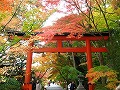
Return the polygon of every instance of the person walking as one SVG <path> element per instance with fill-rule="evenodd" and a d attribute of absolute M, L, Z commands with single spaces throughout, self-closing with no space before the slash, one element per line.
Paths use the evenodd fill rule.
<path fill-rule="evenodd" d="M 40 80 L 37 80 L 36 85 L 36 90 L 41 90 L 41 85 L 39 81 Z"/>
<path fill-rule="evenodd" d="M 68 86 L 68 90 L 70 90 L 71 85 L 71 81 Z"/>
<path fill-rule="evenodd" d="M 36 88 L 36 83 L 35 79 L 32 78 L 32 90 L 35 90 Z"/>
<path fill-rule="evenodd" d="M 76 85 L 75 85 L 74 81 L 73 81 L 70 86 L 70 90 L 75 90 L 76 89 Z"/>

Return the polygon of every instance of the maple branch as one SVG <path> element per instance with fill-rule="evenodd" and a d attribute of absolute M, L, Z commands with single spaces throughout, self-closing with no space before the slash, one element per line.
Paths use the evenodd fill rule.
<path fill-rule="evenodd" d="M 77 4 L 74 0 L 73 2 L 78 12 L 80 11 L 80 12 L 88 18 L 93 24 L 96 30 L 98 30 L 95 24 L 94 19 L 91 8 L 92 7 L 88 5 L 87 0 L 86 1 L 86 3 L 89 9 L 92 16 L 92 18 L 90 18 L 90 16 L 84 13 L 81 9 L 79 5 L 77 5 Z M 88 29 L 89 29 L 89 27 L 87 28 L 85 26 L 82 28 Z M 79 14 L 80 14 L 81 13 L 79 13 Z"/>
<path fill-rule="evenodd" d="M 17 13 L 18 9 L 19 10 L 21 3 L 22 5 L 23 0 L 21 1 L 20 2 L 20 3 L 16 9 L 15 10 L 15 11 L 10 19 L 3 27 L 0 31 L 5 32 L 5 30 L 4 30 L 6 27 L 12 20 Z"/>
<path fill-rule="evenodd" d="M 111 12 L 103 11 L 105 13 L 111 14 L 115 14 L 115 12 Z M 91 6 L 93 8 L 97 10 L 100 10 L 98 8 Z"/>
<path fill-rule="evenodd" d="M 90 11 L 90 13 L 92 17 L 92 22 L 96 30 L 97 30 L 100 36 L 102 36 L 103 39 L 102 41 L 104 42 L 104 45 L 107 45 L 105 43 L 104 37 L 102 35 L 99 31 L 96 25 L 95 26 L 94 18 L 91 7 L 92 7 L 90 3 L 90 7 L 87 1 L 87 0 L 86 0 L 87 5 Z M 104 12 L 101 7 L 98 7 L 101 8 L 102 11 L 104 15 Z M 107 22 L 107 19 L 106 19 L 106 22 Z M 94 33 L 93 36 L 95 36 Z M 97 3 L 99 4 L 98 2 Z M 97 0 L 96 0 L 97 1 Z M 106 0 L 105 1 L 106 1 Z M 103 1 L 102 1 L 103 2 Z M 104 4 L 105 4 L 105 3 Z M 100 6 L 100 5 L 99 5 Z M 100 41 L 100 40 L 99 41 Z"/>
<path fill-rule="evenodd" d="M 45 74 L 46 74 L 49 69 L 49 67 L 43 74 L 40 78 L 41 80 Z M 40 74 L 39 75 L 40 77 Z"/>
<path fill-rule="evenodd" d="M 78 1 L 76 1 L 72 0 L 79 14 L 81 11 L 82 11 L 79 5 Z M 72 4 L 71 3 L 71 5 L 72 5 Z"/>
<path fill-rule="evenodd" d="M 97 27 L 95 23 L 94 18 L 92 11 L 92 10 L 91 6 L 92 7 L 90 2 L 90 7 L 89 5 L 87 1 L 87 0 L 86 1 L 87 7 L 88 7 L 90 11 L 89 10 L 90 13 L 88 18 L 90 19 L 88 20 L 91 20 L 96 30 L 98 31 Z M 93 18 L 90 18 L 90 14 L 91 16 Z"/>
<path fill-rule="evenodd" d="M 79 14 L 81 11 L 81 9 L 78 1 L 72 0 L 75 5 L 78 12 Z"/>
<path fill-rule="evenodd" d="M 30 27 L 29 31 L 31 32 L 32 29 L 34 24 L 35 24 L 35 23 L 34 19 L 33 22 Z"/>
<path fill-rule="evenodd" d="M 99 8 L 103 15 L 106 25 L 109 31 L 109 27 L 106 16 L 100 5 L 97 0 L 95 0 Z"/>

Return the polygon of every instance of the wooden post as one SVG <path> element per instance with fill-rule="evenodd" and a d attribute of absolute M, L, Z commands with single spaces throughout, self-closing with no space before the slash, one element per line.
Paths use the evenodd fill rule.
<path fill-rule="evenodd" d="M 93 66 L 92 65 L 92 53 L 91 55 L 92 51 L 91 53 L 91 47 L 90 40 L 88 39 L 86 39 L 86 53 L 87 63 L 87 67 L 89 71 Z M 94 85 L 89 84 L 89 90 L 94 90 Z M 91 78 L 88 78 L 88 81 L 91 81 Z"/>
<path fill-rule="evenodd" d="M 62 49 L 62 40 L 57 40 L 57 47 L 58 49 Z"/>
<path fill-rule="evenodd" d="M 26 66 L 25 79 L 23 89 L 24 90 L 28 89 L 26 90 L 32 90 L 32 85 L 30 84 L 31 78 L 31 72 L 32 58 L 32 51 L 31 47 L 33 46 L 33 43 L 30 43 L 29 46 L 30 48 L 27 53 L 27 59 Z"/>

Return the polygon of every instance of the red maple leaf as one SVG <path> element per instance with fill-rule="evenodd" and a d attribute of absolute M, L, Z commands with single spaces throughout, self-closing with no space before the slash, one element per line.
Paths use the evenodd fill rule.
<path fill-rule="evenodd" d="M 42 37 L 44 37 L 45 40 L 49 40 L 52 39 L 53 36 L 57 34 L 60 35 L 64 33 L 70 33 L 68 37 L 73 37 L 77 36 L 75 37 L 80 38 L 85 31 L 85 29 L 80 25 L 80 21 L 83 19 L 80 15 L 74 14 L 72 14 L 61 18 L 56 21 L 56 23 L 55 23 L 51 26 L 47 26 L 42 28 L 42 29 L 35 31 L 36 32 L 44 32 L 41 34 L 42 33 L 38 34 L 38 35 Z"/>

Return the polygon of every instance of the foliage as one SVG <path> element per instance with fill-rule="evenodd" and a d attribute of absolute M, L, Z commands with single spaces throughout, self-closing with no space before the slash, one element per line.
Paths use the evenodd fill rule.
<path fill-rule="evenodd" d="M 71 13 L 64 15 L 66 16 L 62 17 L 56 21 L 55 22 L 52 26 L 43 27 L 42 29 L 38 30 L 38 32 L 42 31 L 44 33 L 37 35 L 43 37 L 42 39 L 47 40 L 51 40 L 54 35 L 57 34 L 62 34 L 68 32 L 71 34 L 67 37 L 76 37 L 74 36 L 77 32 L 77 38 L 83 37 L 82 36 L 82 34 L 86 32 L 90 32 L 97 31 L 97 32 L 102 31 L 109 31 L 109 30 L 119 26 L 119 24 L 118 22 L 120 18 L 120 16 L 118 12 L 119 10 L 119 6 L 117 1 L 116 3 L 116 0 L 111 1 L 107 0 L 108 1 L 96 0 L 91 0 L 86 2 L 84 1 L 79 0 L 75 1 L 71 0 L 65 0 L 65 2 L 63 1 L 65 4 L 64 8 L 67 10 L 67 13 L 71 11 Z M 53 7 L 55 6 L 58 10 L 59 12 L 59 8 L 56 7 L 60 5 L 61 0 L 54 1 L 52 0 L 43 0 L 45 1 L 39 0 L 39 2 L 44 2 L 46 6 L 45 8 L 47 7 L 51 9 L 52 9 L 52 5 Z M 76 12 L 76 14 L 72 13 L 74 9 Z M 117 7 L 117 9 L 113 8 L 116 7 Z M 114 5 L 112 4 L 114 1 Z M 99 20 L 97 19 L 100 18 Z"/>
<path fill-rule="evenodd" d="M 67 81 L 75 81 L 75 80 L 78 80 L 78 75 L 81 75 L 82 73 L 77 70 L 74 67 L 67 66 L 67 65 L 63 67 L 61 67 L 60 73 L 57 76 L 56 78 L 57 80 L 64 81 L 64 78 L 65 78 L 65 80 L 67 80 Z M 61 80 L 63 78 L 63 80 Z M 63 78 L 63 77 L 65 77 Z"/>
<path fill-rule="evenodd" d="M 25 63 L 24 62 L 26 58 L 23 59 L 22 54 L 23 56 L 23 51 L 25 55 L 27 50 L 31 48 L 31 47 L 26 48 L 23 44 L 25 43 L 21 41 L 19 37 L 15 36 L 16 31 L 23 31 L 27 33 L 24 35 L 31 35 L 32 31 L 36 29 L 41 28 L 44 22 L 53 11 L 43 11 L 42 8 L 43 8 L 42 5 L 37 6 L 37 0 L 30 1 L 28 0 L 21 0 L 23 1 L 18 0 L 12 1 L 14 0 L 1 0 L 0 2 L 4 5 L 1 5 L 0 4 L 0 8 L 2 7 L 3 6 L 4 11 L 3 11 L 0 9 L 0 41 L 0 49 L 1 53 L 0 58 L 0 66 L 4 68 L 3 66 L 7 64 L 6 63 L 10 66 L 9 69 L 2 69 L 3 72 L 3 70 L 5 71 L 0 74 L 5 75 L 7 75 L 5 74 L 12 76 L 14 75 L 17 79 L 23 78 L 23 68 L 25 67 Z M 16 54 L 11 54 L 11 52 L 8 52 L 11 47 L 14 52 L 15 50 L 19 52 L 14 53 Z M 22 50 L 20 52 L 20 49 L 14 49 L 22 46 Z M 9 6 L 8 9 L 7 8 L 6 10 L 7 6 Z M 11 36 L 13 35 L 14 37 Z M 24 50 L 23 49 L 24 47 Z"/>
<path fill-rule="evenodd" d="M 105 15 L 105 16 L 104 18 L 101 13 L 100 10 L 94 10 L 93 12 L 94 22 L 97 30 L 103 31 L 112 29 L 119 26 L 119 24 L 117 23 L 120 18 L 120 16 L 119 16 L 117 12 L 116 14 L 116 11 L 110 6 L 108 6 L 105 10 L 104 12 L 106 12 Z M 107 22 L 107 26 L 105 20 L 103 19 L 106 18 Z M 99 22 L 98 19 L 98 18 L 100 18 Z M 91 25 L 93 26 L 93 24 Z M 93 29 L 94 29 L 95 28 L 93 28 Z"/>
<path fill-rule="evenodd" d="M 105 29 L 109 30 L 111 27 L 111 25 L 114 26 L 116 21 L 115 19 L 119 20 L 119 0 L 111 0 L 113 1 L 108 0 L 104 1 L 100 0 L 90 0 L 86 2 L 86 1 L 77 0 L 77 1 L 70 0 L 67 0 L 63 1 L 64 5 L 63 6 L 65 9 L 67 13 L 71 14 L 75 13 L 72 11 L 76 11 L 77 14 L 81 15 L 81 26 L 85 27 L 83 28 L 90 27 L 88 30 L 90 29 L 94 30 L 98 30 L 100 29 L 104 30 Z M 58 12 L 59 10 L 59 6 L 61 2 L 61 0 L 55 0 L 57 1 L 49 0 L 43 0 L 45 1 L 39 0 L 40 2 L 44 2 L 46 6 L 46 8 L 57 8 Z M 64 12 L 62 9 L 61 12 Z M 100 20 L 97 19 L 100 18 Z M 113 25 L 111 24 L 114 23 Z M 117 17 L 114 17 L 115 16 Z"/>
<path fill-rule="evenodd" d="M 39 8 L 33 8 L 29 11 L 25 12 L 24 16 L 23 14 L 24 18 L 22 29 L 23 32 L 27 32 L 25 33 L 29 35 L 33 32 L 31 31 L 38 29 L 42 27 L 44 22 L 45 22 L 49 15 L 55 11 L 45 12 L 43 11 Z"/>
<path fill-rule="evenodd" d="M 120 21 L 120 7 L 119 0 L 90 0 L 87 3 L 83 0 L 65 0 L 65 5 L 64 3 L 65 9 L 66 7 L 65 11 L 59 11 L 61 10 L 57 7 L 60 5 L 61 0 L 54 0 L 56 1 L 50 0 L 30 0 L 32 1 L 27 0 L 23 0 L 23 2 L 19 2 L 19 0 L 15 0 L 13 5 L 12 3 L 10 3 L 6 3 L 7 0 L 1 0 L 0 2 L 4 3 L 3 6 L 7 6 L 5 9 L 4 13 L 0 11 L 0 26 L 1 34 L 5 33 L 3 35 L 5 38 L 7 34 L 8 35 L 7 31 L 9 30 L 18 31 L 23 31 L 29 36 L 33 35 L 33 31 L 39 32 L 43 32 L 42 34 L 38 34 L 34 37 L 35 36 L 32 36 L 28 42 L 36 40 L 51 40 L 54 35 L 57 34 L 61 34 L 66 32 L 70 32 L 70 36 L 68 37 L 72 37 L 78 33 L 77 39 L 78 38 L 80 38 L 84 32 L 98 31 L 103 31 L 118 28 L 120 24 L 119 19 Z M 40 70 L 40 73 L 46 73 L 46 71 L 50 71 L 49 74 L 54 73 L 54 75 L 57 75 L 59 71 L 60 72 L 63 73 L 63 76 L 67 77 L 65 73 L 64 75 L 63 69 L 67 71 L 66 64 L 70 67 L 72 66 L 69 60 L 69 62 L 68 63 L 68 58 L 64 57 L 64 58 L 65 59 L 61 58 L 58 60 L 57 55 L 53 55 L 51 56 L 47 54 L 47 56 L 39 58 L 40 66 L 39 68 L 35 67 L 34 69 Z M 0 38 L 0 50 L 2 54 L 0 62 L 1 60 L 2 62 L 2 57 L 6 55 L 5 51 L 9 49 L 9 47 L 13 46 L 13 51 L 17 51 L 16 55 L 18 52 L 23 53 L 23 52 L 33 48 L 34 47 L 28 47 L 28 44 L 25 46 L 20 43 L 16 43 L 21 40 L 17 39 L 13 39 L 13 41 L 8 42 L 6 41 L 10 39 L 7 36 L 7 40 L 4 41 L 2 36 Z M 119 34 L 113 34 L 113 36 L 117 36 L 113 39 L 115 39 L 115 41 L 111 39 L 110 43 L 109 43 L 112 48 L 110 46 L 109 54 L 110 62 L 108 61 L 110 67 L 114 68 L 114 70 L 119 70 L 119 49 L 119 38 Z M 66 16 L 59 19 L 51 26 L 41 28 L 51 12 L 47 11 L 52 9 L 55 8 L 59 9 L 55 11 L 57 11 L 66 13 L 64 12 L 68 11 L 67 12 Z M 113 74 L 114 77 L 115 73 L 108 68 L 107 67 L 103 67 L 101 68 L 106 70 L 104 71 L 103 71 L 98 68 L 96 69 L 101 72 L 98 72 L 93 70 L 94 75 L 99 75 L 93 77 L 98 77 L 94 79 L 97 80 L 101 77 L 104 77 Z M 2 5 L 0 5 L 0 10 L 3 11 Z M 7 12 L 8 10 L 13 10 L 12 12 Z M 75 10 L 76 14 L 74 14 L 73 10 Z M 73 69 L 72 67 L 70 71 L 74 70 Z M 73 76 L 69 76 L 70 79 Z M 60 59 L 63 61 L 61 63 Z M 11 4 L 12 4 L 12 9 L 11 8 Z M 62 75 L 58 77 L 62 77 Z M 54 10 L 52 12 L 53 14 Z M 118 47 L 117 48 L 117 49 L 114 48 Z M 108 73 L 108 75 L 105 74 Z M 115 83 L 111 84 L 114 85 L 114 84 Z"/>
<path fill-rule="evenodd" d="M 26 63 L 24 62 L 26 58 L 24 55 L 14 55 L 12 54 L 7 57 L 9 59 L 5 59 L 5 60 L 1 62 L 0 68 L 1 66 L 0 71 L 0 75 L 2 75 L 4 77 L 12 77 L 16 78 L 19 82 L 20 83 L 22 84 L 24 82 L 23 78 L 24 80 L 24 70 L 23 70 L 25 66 Z"/>
<path fill-rule="evenodd" d="M 37 66 L 33 66 L 32 69 L 35 71 L 33 72 L 39 73 L 40 76 L 38 77 L 42 79 L 44 78 L 42 77 L 47 78 L 50 76 L 51 69 L 55 67 L 56 59 L 57 57 L 55 53 L 44 53 L 42 54 L 43 53 L 39 54 L 33 59 L 33 64 L 36 63 L 38 63 Z M 57 73 L 56 71 L 54 74 Z"/>
<path fill-rule="evenodd" d="M 104 86 L 105 85 L 97 84 L 96 84 L 95 89 L 96 90 L 107 90 L 109 89 Z"/>
<path fill-rule="evenodd" d="M 96 67 L 95 67 L 89 70 L 87 74 L 86 73 L 86 77 L 91 78 L 91 82 L 90 80 L 89 83 L 93 84 L 97 82 L 98 82 L 99 79 L 103 77 L 106 77 L 106 83 L 107 83 L 106 87 L 110 89 L 115 89 L 116 87 L 117 81 L 118 83 L 117 76 L 117 72 L 106 66 L 98 66 Z"/>
<path fill-rule="evenodd" d="M 69 33 L 71 34 L 67 37 L 76 37 L 74 35 L 78 34 L 77 37 L 78 38 L 80 38 L 85 31 L 85 30 L 80 24 L 79 25 L 80 21 L 84 18 L 79 15 L 75 14 L 71 14 L 71 15 L 66 16 L 59 19 L 51 26 L 44 27 L 40 30 L 43 32 L 44 32 L 41 36 L 45 37 L 43 38 L 47 40 L 49 38 L 50 39 L 56 34 L 60 34 L 60 35 L 64 33 Z"/>
<path fill-rule="evenodd" d="M 110 38 L 107 44 L 107 47 L 109 51 L 108 54 L 108 60 L 106 60 L 108 66 L 114 70 L 117 70 L 115 71 L 119 72 L 119 74 L 118 75 L 118 79 L 120 79 L 120 73 L 119 68 L 120 70 L 120 54 L 119 56 L 120 52 L 120 46 L 119 48 L 120 44 L 120 38 L 119 40 L 120 36 L 120 27 L 117 28 L 111 32 Z"/>
<path fill-rule="evenodd" d="M 21 0 L 23 1 L 15 0 L 13 3 L 13 0 L 9 0 L 12 3 L 12 12 L 5 12 L 5 14 L 2 12 L 0 12 L 1 17 L 2 16 L 0 20 L 0 31 L 2 31 L 6 32 L 10 30 L 17 31 L 22 31 L 26 32 L 26 34 L 27 36 L 32 34 L 32 31 L 42 27 L 44 23 L 49 16 L 50 14 L 54 12 L 54 10 L 46 10 L 48 11 L 43 10 L 43 8 L 42 4 L 39 4 L 39 6 L 37 5 L 38 1 L 36 0 L 32 1 L 26 0 Z M 7 2 L 8 0 L 2 0 Z"/>
<path fill-rule="evenodd" d="M 14 78 L 7 78 L 3 79 L 6 81 L 0 83 L 0 90 L 21 90 L 21 86 L 19 82 Z"/>
<path fill-rule="evenodd" d="M 33 66 L 33 70 L 36 72 L 39 72 L 40 78 L 42 77 L 42 80 L 44 77 L 44 80 L 47 76 L 48 79 L 57 81 L 66 82 L 68 83 L 73 80 L 73 81 L 77 81 L 78 83 L 78 75 L 81 74 L 83 74 L 75 68 L 73 66 L 72 60 L 68 58 L 69 56 L 68 54 L 62 53 L 45 53 L 41 55 L 35 57 L 33 61 L 35 64 L 35 62 L 40 63 L 36 66 Z"/>
<path fill-rule="evenodd" d="M 14 0 L 0 0 L 0 11 L 4 11 L 3 12 L 7 11 L 11 11 L 12 9 L 12 5 Z"/>

